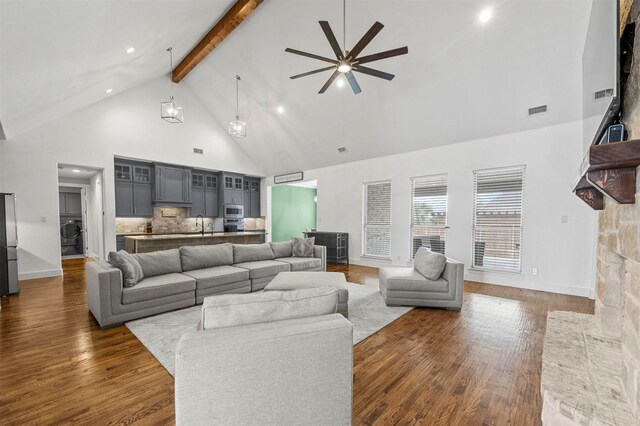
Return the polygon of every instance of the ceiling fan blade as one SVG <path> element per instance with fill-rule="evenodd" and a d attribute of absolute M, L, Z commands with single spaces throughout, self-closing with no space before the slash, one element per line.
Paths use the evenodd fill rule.
<path fill-rule="evenodd" d="M 324 93 L 333 82 L 339 75 L 340 73 L 336 70 L 327 81 L 323 86 L 318 93 L 320 94 Z"/>
<path fill-rule="evenodd" d="M 408 53 L 408 48 L 407 46 L 399 48 L 390 50 L 370 55 L 364 56 L 360 58 L 356 58 L 354 61 L 355 63 L 360 64 L 379 60 L 406 54 Z"/>
<path fill-rule="evenodd" d="M 351 71 L 350 71 L 345 74 L 345 76 L 351 87 L 354 93 L 354 94 L 358 94 L 362 91 L 355 77 Z"/>
<path fill-rule="evenodd" d="M 319 60 L 332 63 L 336 65 L 339 61 L 332 59 L 309 53 L 297 50 L 296 49 L 286 48 L 285 51 L 291 53 Z"/>
<path fill-rule="evenodd" d="M 335 69 L 335 66 L 330 66 L 328 67 L 322 68 L 292 76 L 291 75 L 290 79 L 295 79 L 306 76 L 325 71 L 333 69 Z"/>
<path fill-rule="evenodd" d="M 336 55 L 336 57 L 340 60 L 344 59 L 344 55 L 342 51 L 328 22 L 326 21 L 319 21 L 321 27 L 333 50 Z"/>
<path fill-rule="evenodd" d="M 349 53 L 347 59 L 352 60 L 357 57 L 360 52 L 366 47 L 379 32 L 384 26 L 384 25 L 379 22 L 375 22 L 372 26 L 358 42 Z"/>
<path fill-rule="evenodd" d="M 354 66 L 353 71 L 359 72 L 365 74 L 381 78 L 387 80 L 392 80 L 395 76 L 395 75 L 377 70 L 362 66 L 357 65 L 359 66 Z"/>

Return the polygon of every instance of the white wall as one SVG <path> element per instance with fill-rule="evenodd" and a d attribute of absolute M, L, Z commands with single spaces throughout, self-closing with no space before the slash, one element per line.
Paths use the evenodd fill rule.
<path fill-rule="evenodd" d="M 392 180 L 392 235 L 391 248 L 393 264 L 406 266 L 410 255 L 410 177 L 444 173 L 448 173 L 448 212 L 447 255 L 470 265 L 471 255 L 473 170 L 514 165 L 526 165 L 523 221 L 524 227 L 522 250 L 523 274 L 478 272 L 466 270 L 465 279 L 504 285 L 591 297 L 594 286 L 593 269 L 597 214 L 571 193 L 577 178 L 582 152 L 582 122 L 573 122 L 567 124 L 379 158 L 305 171 L 305 179 L 318 179 L 318 230 L 348 232 L 350 236 L 350 258 L 355 263 L 380 266 L 385 264 L 361 259 L 362 219 L 362 183 L 371 181 Z M 538 276 L 532 276 L 532 267 L 538 268 Z M 561 216 L 568 216 L 568 223 L 561 223 Z M 273 185 L 273 178 L 268 178 L 267 185 Z"/>
<path fill-rule="evenodd" d="M 0 143 L 0 181 L 3 191 L 16 193 L 19 241 L 20 245 L 18 266 L 20 279 L 57 275 L 61 273 L 58 216 L 58 194 L 57 163 L 64 163 L 104 170 L 106 247 L 115 250 L 115 214 L 113 160 L 114 155 L 166 162 L 205 168 L 226 170 L 262 176 L 262 169 L 246 157 L 236 142 L 226 134 L 226 128 L 211 116 L 193 94 L 184 85 L 177 88 L 175 96 L 185 111 L 185 122 L 181 124 L 169 124 L 160 119 L 160 103 L 168 97 L 167 79 L 162 78 L 98 103 L 20 136 Z M 193 147 L 204 148 L 204 155 L 193 154 Z"/>

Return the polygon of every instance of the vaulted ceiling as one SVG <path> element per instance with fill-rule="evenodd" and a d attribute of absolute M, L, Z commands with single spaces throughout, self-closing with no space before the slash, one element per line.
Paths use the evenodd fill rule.
<path fill-rule="evenodd" d="M 235 115 L 235 74 L 241 75 L 240 116 L 249 125 L 247 138 L 237 142 L 270 174 L 307 169 L 558 124 L 581 118 L 581 59 L 591 2 L 582 0 L 440 1 L 347 1 L 346 47 L 352 46 L 377 19 L 386 26 L 362 53 L 367 54 L 407 45 L 410 54 L 373 63 L 371 67 L 397 75 L 392 82 L 357 74 L 363 92 L 355 96 L 346 84 L 343 88 L 334 85 L 323 95 L 316 94 L 331 72 L 290 81 L 289 76 L 322 67 L 324 63 L 283 52 L 286 46 L 330 57 L 334 55 L 317 21 L 328 20 L 340 41 L 342 32 L 342 2 L 335 0 L 302 1 L 267 0 L 181 82 L 177 90 L 190 90 L 202 101 L 214 120 L 225 126 Z M 113 88 L 113 96 L 168 73 L 167 46 L 173 46 L 176 62 L 184 57 L 231 5 L 233 1 L 117 1 L 44 1 L 0 0 L 0 121 L 10 142 L 14 136 L 104 99 L 106 88 Z M 477 20 L 479 12 L 488 5 L 494 9 L 493 19 L 484 25 Z M 550 111 L 530 118 L 528 108 L 547 103 Z M 137 51 L 128 55 L 124 50 L 133 45 Z M 345 146 L 348 152 L 339 154 L 336 148 Z"/>

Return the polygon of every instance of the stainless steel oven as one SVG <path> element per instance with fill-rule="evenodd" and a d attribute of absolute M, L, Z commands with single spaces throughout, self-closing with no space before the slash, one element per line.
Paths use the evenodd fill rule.
<path fill-rule="evenodd" d="M 243 205 L 239 205 L 225 204 L 224 207 L 224 212 L 223 217 L 226 219 L 243 219 L 244 217 L 244 207 Z"/>

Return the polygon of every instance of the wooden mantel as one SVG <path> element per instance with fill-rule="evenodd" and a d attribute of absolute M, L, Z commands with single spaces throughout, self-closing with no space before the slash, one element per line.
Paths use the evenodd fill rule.
<path fill-rule="evenodd" d="M 604 195 L 611 197 L 617 202 L 623 204 L 635 204 L 636 180 L 636 168 L 640 163 L 640 139 L 592 146 L 589 152 L 589 166 L 585 174 L 574 189 L 575 194 L 595 210 L 604 210 Z"/>

